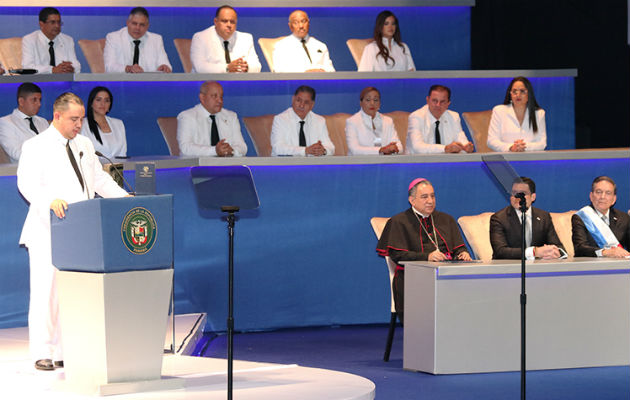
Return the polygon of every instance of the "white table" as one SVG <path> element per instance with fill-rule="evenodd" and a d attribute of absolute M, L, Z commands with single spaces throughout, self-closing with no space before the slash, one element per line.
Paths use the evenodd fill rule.
<path fill-rule="evenodd" d="M 405 317 L 403 369 L 437 374 L 471 373 L 520 370 L 520 260 L 494 260 L 490 263 L 460 264 L 428 262 L 405 262 Z M 528 262 L 526 286 L 527 299 L 526 368 L 530 370 L 620 365 L 627 365 L 630 361 L 630 260 L 576 258 L 569 260 Z"/>

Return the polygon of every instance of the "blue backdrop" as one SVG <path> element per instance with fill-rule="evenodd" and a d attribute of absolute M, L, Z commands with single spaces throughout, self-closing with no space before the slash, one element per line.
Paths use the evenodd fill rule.
<path fill-rule="evenodd" d="M 398 17 L 403 40 L 409 46 L 417 69 L 422 70 L 442 69 L 447 70 L 470 69 L 470 7 L 395 7 L 391 9 Z M 376 15 L 385 8 L 355 7 L 337 7 L 333 8 L 305 8 L 311 20 L 310 34 L 327 44 L 333 63 L 338 71 L 356 71 L 356 65 L 345 43 L 348 38 L 372 38 Z M 77 53 L 83 72 L 89 72 L 89 67 L 76 41 L 83 39 L 99 39 L 124 26 L 131 7 L 59 7 L 63 23 L 62 31 L 74 38 Z M 174 38 L 191 38 L 197 32 L 212 26 L 216 8 L 149 8 L 150 22 L 149 30 L 162 35 L 167 53 L 175 72 L 184 72 L 173 42 Z M 237 8 L 238 16 L 237 30 L 250 33 L 254 36 L 256 50 L 265 71 L 270 71 L 257 42 L 257 38 L 285 36 L 289 34 L 288 17 L 293 8 Z M 39 7 L 0 7 L 0 26 L 3 26 L 2 37 L 23 36 L 39 28 L 38 19 Z"/>
<path fill-rule="evenodd" d="M 501 209 L 508 203 L 480 162 L 376 165 L 318 166 L 263 166 L 251 167 L 261 201 L 259 211 L 242 213 L 235 229 L 235 317 L 237 330 L 254 330 L 302 326 L 386 322 L 389 317 L 389 291 L 385 263 L 375 252 L 376 240 L 369 223 L 372 216 L 390 216 L 407 208 L 406 187 L 413 178 L 423 175 L 434 183 L 437 196 L 437 208 L 456 217 Z M 174 194 L 176 313 L 208 312 L 208 330 L 224 331 L 227 314 L 227 230 L 225 220 L 203 218 L 199 215 L 189 177 L 189 168 L 158 170 L 158 192 Z M 619 185 L 618 209 L 630 209 L 630 158 L 606 160 L 526 161 L 513 163 L 517 173 L 532 177 L 537 183 L 537 207 L 555 212 L 578 208 L 588 203 L 588 194 L 593 177 L 602 174 L 611 175 Z M 28 261 L 26 251 L 16 244 L 28 208 L 17 192 L 15 177 L 2 177 L 0 181 L 0 218 L 3 222 L 3 233 L 0 237 L 0 250 L 3 255 L 0 284 L 0 328 L 25 325 L 28 306 Z M 81 247 L 81 237 L 76 237 L 77 252 Z"/>

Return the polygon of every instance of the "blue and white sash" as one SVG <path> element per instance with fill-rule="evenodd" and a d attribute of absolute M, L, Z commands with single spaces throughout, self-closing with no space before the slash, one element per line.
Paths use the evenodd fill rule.
<path fill-rule="evenodd" d="M 591 206 L 585 206 L 576 213 L 581 218 L 584 223 L 586 228 L 589 232 L 599 247 L 603 249 L 606 248 L 617 247 L 619 243 L 616 237 L 610 228 Z"/>

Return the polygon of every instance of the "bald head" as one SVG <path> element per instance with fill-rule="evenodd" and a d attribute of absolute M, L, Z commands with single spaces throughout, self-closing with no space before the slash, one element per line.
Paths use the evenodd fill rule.
<path fill-rule="evenodd" d="M 201 103 L 206 110 L 211 114 L 216 114 L 222 110 L 223 104 L 223 89 L 221 85 L 217 82 L 213 81 L 206 81 L 201 85 L 200 89 L 199 98 Z"/>
<path fill-rule="evenodd" d="M 301 39 L 305 37 L 309 33 L 310 21 L 308 16 L 306 12 L 302 10 L 295 10 L 290 14 L 288 23 L 292 33 L 298 38 Z"/>

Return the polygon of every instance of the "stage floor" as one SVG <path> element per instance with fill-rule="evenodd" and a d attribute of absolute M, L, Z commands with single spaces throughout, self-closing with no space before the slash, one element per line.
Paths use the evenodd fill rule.
<path fill-rule="evenodd" d="M 346 399 L 369 400 L 374 399 L 375 391 L 374 383 L 365 378 L 347 373 L 323 369 L 302 367 L 294 364 L 276 364 L 234 360 L 234 397 L 240 400 L 327 399 Z M 62 368 L 52 371 L 37 371 L 29 357 L 28 346 L 28 331 L 26 327 L 0 330 L 0 399 L 29 399 L 43 396 L 50 400 L 61 400 L 88 399 L 100 396 L 72 393 L 63 389 L 64 373 Z M 226 378 L 227 360 L 218 358 L 193 357 L 182 355 L 164 355 L 162 373 L 165 376 L 182 378 L 184 388 L 180 389 L 108 396 L 107 398 L 140 400 L 161 399 L 177 400 L 182 399 L 200 400 L 226 399 Z M 176 345 L 181 345 L 179 335 L 176 333 Z"/>

